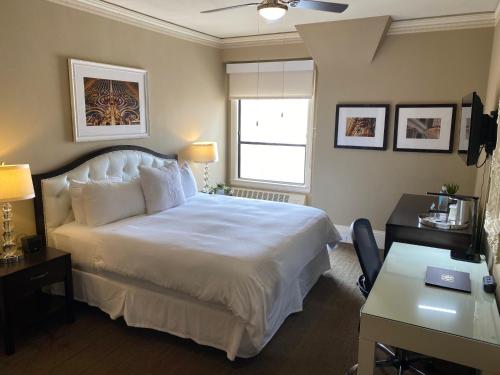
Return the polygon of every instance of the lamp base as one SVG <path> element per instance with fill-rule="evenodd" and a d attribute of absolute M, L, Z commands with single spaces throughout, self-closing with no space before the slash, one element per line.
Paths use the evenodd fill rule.
<path fill-rule="evenodd" d="M 19 261 L 23 258 L 23 254 L 22 250 L 18 249 L 13 236 L 12 207 L 10 203 L 4 203 L 2 208 L 3 224 L 3 242 L 0 254 L 0 263 L 14 263 Z"/>
<path fill-rule="evenodd" d="M 204 170 L 203 179 L 204 183 L 202 191 L 204 193 L 209 193 L 210 188 L 208 182 L 209 178 L 208 163 L 205 163 Z"/>
<path fill-rule="evenodd" d="M 6 264 L 15 263 L 21 261 L 24 257 L 24 253 L 20 250 L 16 249 L 15 251 L 11 252 L 3 252 L 0 256 L 0 263 L 2 264 Z"/>

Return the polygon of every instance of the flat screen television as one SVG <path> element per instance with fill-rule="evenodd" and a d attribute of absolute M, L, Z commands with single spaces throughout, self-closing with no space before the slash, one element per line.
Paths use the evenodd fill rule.
<path fill-rule="evenodd" d="M 496 147 L 497 133 L 497 125 L 498 111 L 494 111 L 489 115 L 483 113 L 484 109 L 480 97 L 474 92 L 462 98 L 461 111 L 460 136 L 459 141 L 458 153 L 468 166 L 482 167 L 485 163 L 487 157 L 491 156 Z M 476 262 L 480 261 L 479 255 L 480 251 L 481 235 L 481 231 L 482 225 L 478 225 L 478 198 L 474 197 L 466 197 L 474 200 L 474 211 L 472 217 L 472 242 L 469 251 L 462 253 L 452 251 L 452 258 Z M 486 157 L 482 163 L 478 166 L 478 160 L 483 149 L 485 150 Z"/>
<path fill-rule="evenodd" d="M 460 136 L 458 153 L 466 163 L 467 166 L 476 165 L 481 151 L 481 147 L 484 143 L 483 138 L 484 131 L 487 124 L 484 123 L 483 106 L 481 100 L 477 94 L 474 92 L 462 98 L 461 111 Z"/>

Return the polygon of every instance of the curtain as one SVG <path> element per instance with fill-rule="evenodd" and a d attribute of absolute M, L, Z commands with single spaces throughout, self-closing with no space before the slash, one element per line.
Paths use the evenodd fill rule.
<path fill-rule="evenodd" d="M 314 62 L 311 60 L 296 60 L 292 61 L 281 61 L 257 63 L 238 63 L 226 65 L 226 71 L 229 76 L 229 95 L 231 99 L 254 98 L 312 98 L 314 91 Z"/>
<path fill-rule="evenodd" d="M 485 215 L 485 221 L 484 228 L 487 234 L 487 242 L 489 250 L 489 266 L 491 267 L 496 279 L 500 281 L 500 256 L 499 252 L 500 240 L 500 151 L 498 147 L 500 143 L 497 139 L 497 148 L 494 152 L 491 164 L 490 185 L 490 188 Z M 497 290 L 497 297 L 500 301 L 500 292 Z M 497 121 L 500 128 L 500 117 Z"/>

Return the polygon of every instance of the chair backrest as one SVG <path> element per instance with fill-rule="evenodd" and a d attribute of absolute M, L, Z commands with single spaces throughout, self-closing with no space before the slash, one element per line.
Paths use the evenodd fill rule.
<path fill-rule="evenodd" d="M 369 220 L 361 218 L 354 221 L 351 225 L 351 234 L 354 246 L 364 277 L 364 285 L 359 285 L 362 292 L 365 294 L 362 287 L 368 294 L 374 284 L 382 265 L 378 247 L 373 232 L 372 227 Z"/>

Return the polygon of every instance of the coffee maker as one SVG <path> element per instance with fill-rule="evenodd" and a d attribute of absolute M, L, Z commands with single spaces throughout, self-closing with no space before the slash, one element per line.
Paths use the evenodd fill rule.
<path fill-rule="evenodd" d="M 478 212 L 479 198 L 474 196 L 455 195 L 444 193 L 427 192 L 428 195 L 439 196 L 438 206 L 437 208 L 434 202 L 427 212 L 419 215 L 419 222 L 424 225 L 436 228 L 442 230 L 462 230 L 467 228 L 472 224 L 472 235 L 471 244 L 468 251 L 464 252 L 459 252 L 451 249 L 451 257 L 454 259 L 480 263 L 480 242 L 478 234 Z"/>

